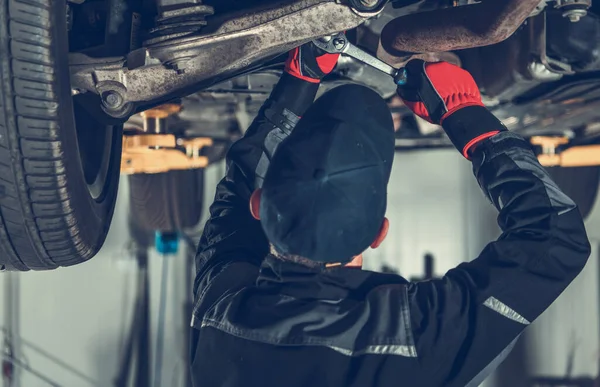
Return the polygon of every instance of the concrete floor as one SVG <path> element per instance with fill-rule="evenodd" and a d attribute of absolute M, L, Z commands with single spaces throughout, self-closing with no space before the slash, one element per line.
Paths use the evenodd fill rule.
<path fill-rule="evenodd" d="M 11 281 L 19 295 L 19 335 L 93 379 L 98 386 L 112 385 L 122 349 L 123 335 L 130 321 L 134 290 L 136 266 L 127 249 L 129 239 L 126 225 L 127 203 L 127 185 L 122 183 L 116 214 L 106 245 L 97 257 L 85 264 L 52 272 L 10 274 Z M 423 275 L 423 256 L 431 253 L 435 260 L 435 273 L 439 275 L 463 261 L 475 258 L 484 245 L 500 234 L 495 222 L 495 211 L 482 195 L 471 173 L 470 165 L 451 149 L 397 155 L 390 186 L 388 216 L 391 222 L 390 237 L 379 249 L 367 252 L 365 262 L 366 268 L 378 270 L 385 264 L 409 278 Z M 485 383 L 486 387 L 521 386 L 528 375 L 563 376 L 570 370 L 572 376 L 597 376 L 599 347 L 598 270 L 596 249 L 592 258 L 581 276 L 541 318 L 535 322 L 499 373 Z M 162 386 L 177 387 L 184 385 L 181 376 L 186 365 L 183 357 L 184 335 L 188 322 L 183 318 L 182 303 L 188 290 L 184 288 L 185 262 L 182 256 L 168 258 L 169 280 Z M 28 365 L 61 386 L 81 386 L 94 385 L 40 356 L 26 344 L 17 346 Z M 152 254 L 150 261 L 152 324 L 155 331 L 162 258 Z M 215 185 L 224 170 L 221 164 L 207 170 L 206 198 L 213 198 Z M 600 241 L 600 212 L 597 208 L 588 221 L 588 230 L 594 242 Z M 20 372 L 20 386 L 29 387 L 50 385 L 27 372 Z M 0 289 L 5 289 L 9 276 L 3 274 L 0 278 Z M 6 311 L 0 317 L 0 325 L 6 325 L 8 317 Z M 5 310 L 4 300 L 0 297 L 0 311 Z"/>

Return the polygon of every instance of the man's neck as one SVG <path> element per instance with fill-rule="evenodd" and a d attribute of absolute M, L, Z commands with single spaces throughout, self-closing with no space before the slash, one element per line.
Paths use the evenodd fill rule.
<path fill-rule="evenodd" d="M 271 243 L 270 246 L 270 253 L 275 257 L 282 260 L 292 262 L 298 263 L 310 267 L 321 267 L 324 265 L 322 263 L 314 261 L 304 257 L 294 255 L 290 255 L 282 254 L 277 251 Z M 325 264 L 326 268 L 342 266 L 351 268 L 362 269 L 363 261 L 363 255 L 361 254 L 356 256 L 349 262 L 345 264 L 339 263 L 333 263 Z"/>
<path fill-rule="evenodd" d="M 340 263 L 335 263 L 327 264 L 326 266 L 327 268 L 332 267 L 342 266 L 345 267 L 358 269 L 362 269 L 363 262 L 363 258 L 362 254 L 359 255 L 354 257 L 353 260 L 348 263 L 344 264 Z"/>

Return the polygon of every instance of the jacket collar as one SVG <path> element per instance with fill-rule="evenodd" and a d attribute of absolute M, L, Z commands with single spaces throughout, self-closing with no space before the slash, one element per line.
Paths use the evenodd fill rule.
<path fill-rule="evenodd" d="M 309 267 L 297 263 L 281 260 L 269 254 L 262 263 L 256 285 L 262 288 L 275 288 L 278 292 L 299 298 L 338 299 L 348 297 L 350 292 L 360 287 L 366 280 L 370 273 L 356 268 L 335 267 L 331 268 L 319 267 Z"/>

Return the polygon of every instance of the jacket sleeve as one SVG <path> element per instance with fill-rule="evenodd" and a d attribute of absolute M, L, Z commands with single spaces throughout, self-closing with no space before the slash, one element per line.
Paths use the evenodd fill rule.
<path fill-rule="evenodd" d="M 442 279 L 411 284 L 407 288 L 408 306 L 416 353 L 422 367 L 423 377 L 431 386 L 478 386 L 508 354 L 517 338 L 526 327 L 545 311 L 582 270 L 590 254 L 590 247 L 581 216 L 573 201 L 560 190 L 537 160 L 526 141 L 514 133 L 504 132 L 480 143 L 473 156 L 474 173 L 484 193 L 499 211 L 498 222 L 503 232 L 500 238 L 486 247 L 477 259 L 450 270 Z"/>
<path fill-rule="evenodd" d="M 225 292 L 254 283 L 260 265 L 264 257 L 268 254 L 269 246 L 259 222 L 252 217 L 249 208 L 249 199 L 253 191 L 260 187 L 271 158 L 280 142 L 284 140 L 291 132 L 300 117 L 313 101 L 319 85 L 307 82 L 285 73 L 280 80 L 243 137 L 232 145 L 226 157 L 226 174 L 217 187 L 214 201 L 210 208 L 210 217 L 204 228 L 196 258 L 196 278 L 194 284 L 195 305 L 194 319 L 200 318 L 205 310 Z"/>

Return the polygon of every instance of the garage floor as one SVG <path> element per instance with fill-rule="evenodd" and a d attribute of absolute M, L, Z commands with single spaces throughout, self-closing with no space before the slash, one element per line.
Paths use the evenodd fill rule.
<path fill-rule="evenodd" d="M 86 264 L 56 271 L 5 275 L 0 276 L 0 288 L 4 297 L 0 297 L 0 326 L 14 325 L 15 333 L 23 339 L 12 340 L 17 354 L 28 366 L 51 382 L 25 371 L 17 372 L 18 385 L 28 387 L 55 385 L 62 386 L 110 386 L 117 371 L 125 334 L 131 319 L 136 271 L 136 266 L 127 247 L 129 242 L 126 225 L 127 203 L 127 186 L 123 184 L 113 224 L 106 245 L 98 256 Z M 485 200 L 471 174 L 470 165 L 451 149 L 397 155 L 389 191 L 390 238 L 377 250 L 367 252 L 364 265 L 373 270 L 395 270 L 409 278 L 422 278 L 424 274 L 424 256 L 429 253 L 433 258 L 435 275 L 440 275 L 460 262 L 474 258 L 485 244 L 500 234 L 495 222 L 495 210 Z M 502 368 L 485 386 L 526 386 L 527 377 L 548 376 L 597 377 L 598 371 L 600 332 L 597 247 L 600 236 L 600 211 L 596 208 L 588 221 L 588 231 L 594 247 L 593 256 L 584 272 L 550 309 L 534 324 Z M 166 323 L 161 386 L 185 386 L 182 376 L 186 365 L 184 336 L 189 322 L 183 317 L 183 302 L 189 289 L 185 289 L 184 275 L 191 275 L 185 266 L 185 259 L 181 255 L 168 258 L 169 285 L 167 295 Z M 150 258 L 150 269 L 153 339 L 156 331 L 162 258 L 153 253 Z M 207 170 L 206 198 L 212 198 L 216 183 L 224 171 L 222 165 L 214 165 Z M 78 375 L 40 355 L 35 346 L 83 374 Z M 12 305 L 7 302 L 9 290 L 19 302 Z"/>

